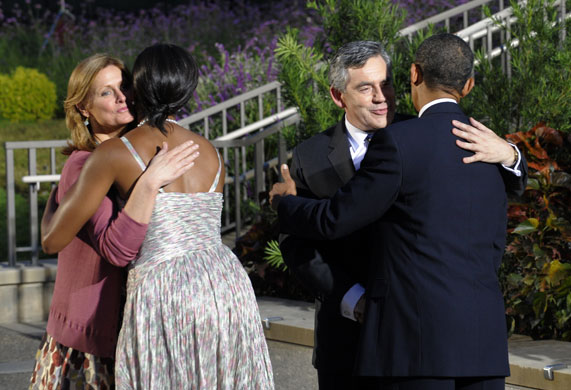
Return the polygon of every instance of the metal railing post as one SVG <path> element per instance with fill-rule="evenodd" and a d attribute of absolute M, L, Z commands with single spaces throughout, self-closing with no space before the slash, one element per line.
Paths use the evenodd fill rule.
<path fill-rule="evenodd" d="M 39 183 L 29 183 L 29 205 L 30 237 L 30 247 L 32 264 L 37 265 L 39 257 L 38 234 L 38 198 Z M 29 157 L 28 165 L 29 169 L 28 170 L 30 176 L 35 176 L 37 173 L 36 148 L 30 148 L 28 152 L 28 159 Z"/>
<path fill-rule="evenodd" d="M 255 186 L 255 200 L 259 205 L 259 199 L 258 195 L 264 190 L 265 182 L 264 184 L 263 174 L 264 174 L 263 170 L 264 156 L 263 158 L 264 151 L 263 140 L 259 140 L 261 141 L 256 142 L 255 147 L 254 164 Z"/>
<path fill-rule="evenodd" d="M 239 162 L 239 154 L 238 152 L 239 148 L 235 148 L 234 159 L 234 166 L 235 170 L 234 177 L 234 184 L 235 192 L 234 196 L 235 204 L 235 233 L 236 239 L 238 239 L 240 234 L 241 228 L 241 212 L 240 207 L 241 203 L 240 198 L 240 185 Z"/>
<path fill-rule="evenodd" d="M 282 164 L 287 163 L 287 153 L 286 149 L 287 147 L 285 139 L 283 135 L 283 131 L 278 132 L 278 173 L 280 173 L 280 169 Z"/>
<path fill-rule="evenodd" d="M 6 154 L 6 172 L 7 194 L 7 218 L 8 262 L 9 266 L 15 266 L 17 257 L 16 252 L 16 221 L 15 198 L 15 185 L 14 162 L 14 150 L 6 146 L 5 148 Z"/>

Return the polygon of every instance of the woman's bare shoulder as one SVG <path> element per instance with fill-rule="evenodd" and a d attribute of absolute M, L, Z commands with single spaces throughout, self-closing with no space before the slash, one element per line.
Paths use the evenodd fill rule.
<path fill-rule="evenodd" d="M 91 155 L 88 160 L 91 164 L 95 163 L 108 165 L 121 160 L 124 159 L 128 152 L 128 150 L 121 140 L 118 138 L 114 138 L 107 140 L 100 144 Z"/>

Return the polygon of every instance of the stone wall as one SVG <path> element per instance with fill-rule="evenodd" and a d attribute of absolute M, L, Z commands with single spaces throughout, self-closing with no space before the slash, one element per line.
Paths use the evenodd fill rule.
<path fill-rule="evenodd" d="M 19 265 L 15 267 L 0 266 L 0 316 L 0 323 L 35 322 L 46 321 L 48 316 L 53 291 L 57 268 L 56 262 L 51 260 L 41 262 L 40 266 L 35 266 L 24 264 Z"/>

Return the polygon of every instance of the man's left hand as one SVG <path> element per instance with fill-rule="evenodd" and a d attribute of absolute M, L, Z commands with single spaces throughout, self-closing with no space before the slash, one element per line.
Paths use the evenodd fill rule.
<path fill-rule="evenodd" d="M 275 183 L 272 188 L 269 194 L 270 196 L 270 202 L 274 208 L 274 200 L 278 197 L 289 195 L 297 195 L 295 181 L 291 177 L 287 165 L 283 164 L 281 167 L 281 172 L 284 182 L 280 183 Z"/>
<path fill-rule="evenodd" d="M 455 127 L 452 131 L 453 134 L 465 140 L 466 141 L 457 140 L 456 143 L 460 148 L 474 152 L 474 155 L 462 159 L 464 163 L 471 163 L 480 161 L 488 163 L 499 163 L 509 167 L 513 166 L 517 161 L 514 155 L 514 149 L 508 142 L 497 135 L 493 131 L 471 117 L 470 120 L 472 126 L 455 120 L 451 121 Z"/>

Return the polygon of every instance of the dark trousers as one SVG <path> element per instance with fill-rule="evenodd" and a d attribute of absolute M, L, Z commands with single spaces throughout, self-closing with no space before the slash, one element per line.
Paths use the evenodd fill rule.
<path fill-rule="evenodd" d="M 400 378 L 360 377 L 357 389 L 362 390 L 505 390 L 505 377 L 480 377 L 458 378 L 422 378 L 408 377 Z"/>
<path fill-rule="evenodd" d="M 319 390 L 358 390 L 359 388 L 357 385 L 356 378 L 351 375 L 342 375 L 336 374 L 330 371 L 324 371 L 317 369 L 318 378 L 318 382 Z"/>

